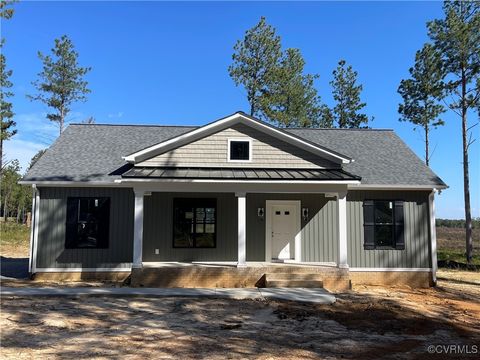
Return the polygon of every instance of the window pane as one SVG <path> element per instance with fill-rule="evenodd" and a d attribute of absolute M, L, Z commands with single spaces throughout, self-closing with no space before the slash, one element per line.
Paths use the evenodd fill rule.
<path fill-rule="evenodd" d="M 249 160 L 249 142 L 247 141 L 231 141 L 230 144 L 230 159 L 233 160 Z"/>
<path fill-rule="evenodd" d="M 216 203 L 216 199 L 174 199 L 174 218 L 173 247 L 215 247 L 216 229 L 215 219 Z"/>
<path fill-rule="evenodd" d="M 375 245 L 379 247 L 393 247 L 393 226 L 391 225 L 376 225 L 375 228 Z"/>
<path fill-rule="evenodd" d="M 375 201 L 374 205 L 375 207 L 375 223 L 378 224 L 378 223 L 385 224 L 392 224 L 393 222 L 393 202 L 387 201 Z"/>
<path fill-rule="evenodd" d="M 196 227 L 196 233 L 199 234 L 200 234 L 204 232 L 204 225 L 203 223 L 199 224 L 197 222 Z"/>
<path fill-rule="evenodd" d="M 181 222 L 176 224 L 174 231 L 174 246 L 177 247 L 192 247 L 193 245 L 193 239 L 191 231 L 191 224 L 186 222 Z"/>
<path fill-rule="evenodd" d="M 215 233 L 215 224 L 206 224 L 205 227 L 205 233 L 207 233 L 211 234 Z"/>
<path fill-rule="evenodd" d="M 67 200 L 67 223 L 65 244 L 66 248 L 108 248 L 109 228 L 110 198 L 104 197 L 69 197 Z"/>
<path fill-rule="evenodd" d="M 207 233 L 203 234 L 197 234 L 196 241 L 196 247 L 215 247 L 215 238 L 214 234 L 210 233 Z"/>
<path fill-rule="evenodd" d="M 205 209 L 203 208 L 197 208 L 196 211 L 196 222 L 203 222 L 203 221 L 205 218 Z"/>

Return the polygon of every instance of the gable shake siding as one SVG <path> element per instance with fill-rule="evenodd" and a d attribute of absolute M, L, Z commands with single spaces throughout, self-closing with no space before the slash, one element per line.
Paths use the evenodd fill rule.
<path fill-rule="evenodd" d="M 134 197 L 132 189 L 94 188 L 47 188 L 41 187 L 40 192 L 39 227 L 37 249 L 37 268 L 96 268 L 129 267 L 132 261 L 133 237 L 133 203 Z M 65 249 L 66 210 L 67 210 L 67 197 L 110 197 L 110 215 L 109 244 L 107 249 Z"/>
<path fill-rule="evenodd" d="M 250 168 L 254 167 L 277 168 L 339 168 L 338 164 L 319 157 L 311 153 L 243 124 L 239 124 L 188 144 L 138 163 L 136 166 L 168 166 L 191 167 L 239 167 Z M 251 162 L 228 162 L 228 139 L 252 139 Z"/>

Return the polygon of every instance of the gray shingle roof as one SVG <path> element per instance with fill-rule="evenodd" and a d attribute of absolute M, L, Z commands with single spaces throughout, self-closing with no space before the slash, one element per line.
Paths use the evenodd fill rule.
<path fill-rule="evenodd" d="M 69 126 L 26 175 L 23 180 L 28 181 L 110 181 L 120 178 L 120 174 L 128 169 L 122 157 L 144 148 L 192 130 L 196 127 L 166 126 L 159 126 L 79 124 L 74 124 Z M 287 129 L 293 134 L 356 159 L 353 163 L 344 165 L 344 170 L 361 177 L 362 184 L 432 186 L 445 185 L 442 180 L 429 169 L 406 145 L 392 130 L 306 129 Z"/>

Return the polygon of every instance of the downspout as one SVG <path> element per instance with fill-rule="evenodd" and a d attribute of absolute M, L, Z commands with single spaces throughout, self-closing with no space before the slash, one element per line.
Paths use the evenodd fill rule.
<path fill-rule="evenodd" d="M 436 230 L 435 213 L 434 199 L 437 189 L 434 188 L 429 195 L 429 206 L 430 228 L 431 252 L 432 280 L 435 287 L 437 283 L 436 273 L 438 269 L 437 250 Z"/>

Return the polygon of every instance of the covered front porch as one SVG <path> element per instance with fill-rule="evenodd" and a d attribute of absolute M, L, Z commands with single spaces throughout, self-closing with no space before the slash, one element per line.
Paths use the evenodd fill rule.
<path fill-rule="evenodd" d="M 134 189 L 135 195 L 134 218 L 134 238 L 132 272 L 135 284 L 147 286 L 219 286 L 232 287 L 265 285 L 266 274 L 315 274 L 316 279 L 323 281 L 328 278 L 342 280 L 348 279 L 347 242 L 347 209 L 346 204 L 347 184 L 306 182 L 264 183 L 228 183 L 176 182 L 136 183 Z M 175 206 L 177 199 L 202 199 L 215 200 L 215 224 L 208 225 L 215 231 L 215 244 L 210 247 L 177 247 L 175 242 L 177 210 Z"/>
<path fill-rule="evenodd" d="M 283 263 L 269 262 L 248 262 L 240 269 L 237 262 L 161 262 L 155 263 L 146 261 L 141 268 L 132 269 L 132 275 L 131 282 L 133 286 L 148 287 L 159 287 L 176 288 L 180 287 L 191 288 L 233 288 L 244 287 L 248 288 L 255 287 L 322 287 L 332 291 L 341 291 L 350 289 L 349 271 L 345 268 L 338 268 L 336 264 L 320 263 L 303 263 L 287 262 Z"/>

